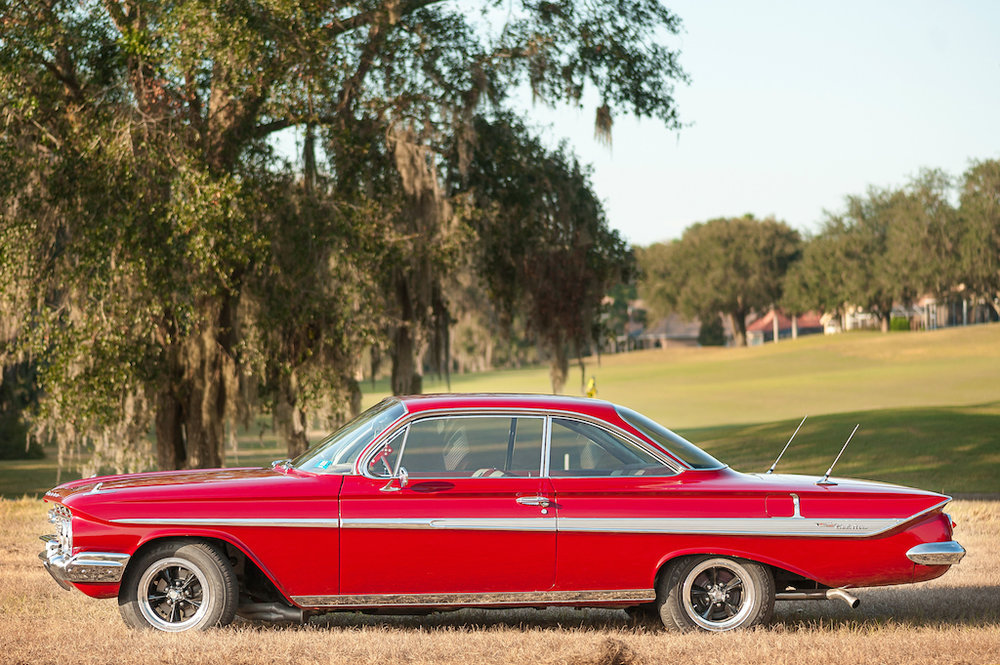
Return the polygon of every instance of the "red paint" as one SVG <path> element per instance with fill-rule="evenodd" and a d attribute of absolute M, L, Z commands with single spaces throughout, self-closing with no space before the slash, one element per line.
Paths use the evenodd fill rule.
<path fill-rule="evenodd" d="M 343 476 L 268 469 L 231 469 L 109 476 L 65 483 L 46 495 L 47 501 L 64 503 L 74 514 L 74 554 L 82 551 L 135 553 L 145 544 L 167 537 L 206 538 L 230 543 L 255 561 L 285 597 L 309 595 L 441 593 L 652 589 L 658 568 L 675 557 L 700 553 L 737 556 L 772 565 L 832 587 L 899 584 L 935 578 L 949 567 L 913 565 L 904 553 L 916 544 L 951 540 L 952 522 L 939 508 L 948 497 L 916 489 L 837 478 L 834 486 L 816 486 L 818 476 L 748 475 L 727 469 L 690 471 L 667 477 L 413 478 L 403 490 L 383 491 L 387 480 L 366 478 L 358 472 Z M 912 519 L 886 533 L 865 537 L 643 533 L 587 533 L 557 530 L 558 520 L 649 518 L 791 520 L 794 511 L 793 494 L 797 496 L 802 520 Z M 403 398 L 409 417 L 464 409 L 543 412 L 557 415 L 576 414 L 598 419 L 656 447 L 621 419 L 612 405 L 601 401 L 552 396 L 439 395 Z M 407 528 L 406 523 L 371 528 L 372 520 L 425 520 L 429 519 L 532 520 L 535 530 Z M 330 520 L 325 526 L 168 524 L 182 520 Z M 118 585 L 75 585 L 93 597 L 114 597 Z M 548 507 L 518 504 L 518 496 L 548 498 Z M 120 525 L 114 521 L 132 519 L 164 523 Z M 368 528 L 349 528 L 361 520 Z"/>

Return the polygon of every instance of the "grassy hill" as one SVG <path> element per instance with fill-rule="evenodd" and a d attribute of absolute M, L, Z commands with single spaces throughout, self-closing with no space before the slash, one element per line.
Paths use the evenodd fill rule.
<path fill-rule="evenodd" d="M 825 471 L 856 423 L 862 426 L 834 474 L 889 481 L 957 494 L 1000 493 L 1000 324 L 917 333 L 854 333 L 832 336 L 814 336 L 751 348 L 662 349 L 588 359 L 585 376 L 596 375 L 600 397 L 639 410 L 702 446 L 739 471 L 763 471 L 770 465 L 804 414 L 810 416 L 780 465 L 780 471 L 821 475 Z M 452 391 L 548 393 L 547 367 L 452 377 Z M 45 460 L 0 462 L 0 496 L 43 492 L 55 482 L 54 455 Z M 238 455 L 228 454 L 228 466 L 263 464 L 285 455 L 270 433 L 257 430 L 241 434 Z M 388 394 L 385 381 L 366 385 L 365 405 L 370 405 Z M 582 393 L 580 369 L 572 369 L 567 393 Z M 427 377 L 425 392 L 445 391 L 444 383 Z"/>
<path fill-rule="evenodd" d="M 702 446 L 740 471 L 762 471 L 768 468 L 804 414 L 810 416 L 778 468 L 785 472 L 823 474 L 856 423 L 862 426 L 834 472 L 957 493 L 1000 493 L 1000 324 L 915 333 L 853 333 L 831 336 L 813 336 L 750 348 L 714 348 L 650 350 L 587 360 L 586 376 L 596 375 L 600 398 L 626 405 L 646 414 Z M 548 392 L 548 370 L 543 368 L 452 377 L 452 391 L 489 392 Z M 582 393 L 579 369 L 572 369 L 567 393 Z M 366 405 L 386 396 L 384 383 L 366 393 Z M 445 391 L 444 383 L 430 378 L 425 384 L 426 392 Z"/>

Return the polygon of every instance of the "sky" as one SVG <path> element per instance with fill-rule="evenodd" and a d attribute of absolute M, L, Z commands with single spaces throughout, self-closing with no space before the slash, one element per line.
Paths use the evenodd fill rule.
<path fill-rule="evenodd" d="M 528 117 L 552 144 L 565 137 L 582 162 L 593 165 L 593 186 L 604 204 L 610 222 L 631 243 L 643 245 L 679 237 L 689 224 L 723 216 L 774 216 L 805 232 L 817 231 L 825 211 L 841 210 L 845 196 L 864 193 L 869 186 L 900 187 L 923 167 L 938 168 L 959 177 L 974 159 L 1000 159 L 1000 1 L 851 0 L 815 1 L 663 0 L 684 22 L 682 34 L 668 42 L 681 51 L 680 61 L 692 81 L 677 86 L 675 97 L 684 129 L 669 131 L 659 121 L 616 117 L 611 149 L 593 139 L 594 99 L 585 99 L 586 109 L 528 106 Z"/>

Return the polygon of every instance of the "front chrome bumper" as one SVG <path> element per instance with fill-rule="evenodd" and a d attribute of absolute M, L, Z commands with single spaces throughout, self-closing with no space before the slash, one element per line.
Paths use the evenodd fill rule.
<path fill-rule="evenodd" d="M 946 542 L 925 543 L 916 546 L 907 551 L 906 556 L 916 564 L 932 566 L 941 565 L 951 565 L 959 563 L 967 552 L 957 541 L 944 541 Z"/>
<path fill-rule="evenodd" d="M 106 552 L 82 552 L 72 556 L 67 556 L 55 535 L 47 535 L 40 538 L 46 543 L 45 548 L 39 555 L 46 569 L 57 583 L 64 589 L 71 589 L 70 583 L 109 584 L 119 583 L 131 555 Z"/>

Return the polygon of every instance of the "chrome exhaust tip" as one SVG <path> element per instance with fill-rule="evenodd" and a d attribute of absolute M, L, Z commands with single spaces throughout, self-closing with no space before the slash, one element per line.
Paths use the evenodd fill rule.
<path fill-rule="evenodd" d="M 848 604 L 852 609 L 856 609 L 860 604 L 860 600 L 855 596 L 840 588 L 826 590 L 826 598 L 831 599 L 838 599 Z"/>
<path fill-rule="evenodd" d="M 834 589 L 801 590 L 776 592 L 775 597 L 776 600 L 830 600 L 837 599 L 844 602 L 854 610 L 860 605 L 860 600 L 855 596 L 842 588 L 836 588 Z"/>

